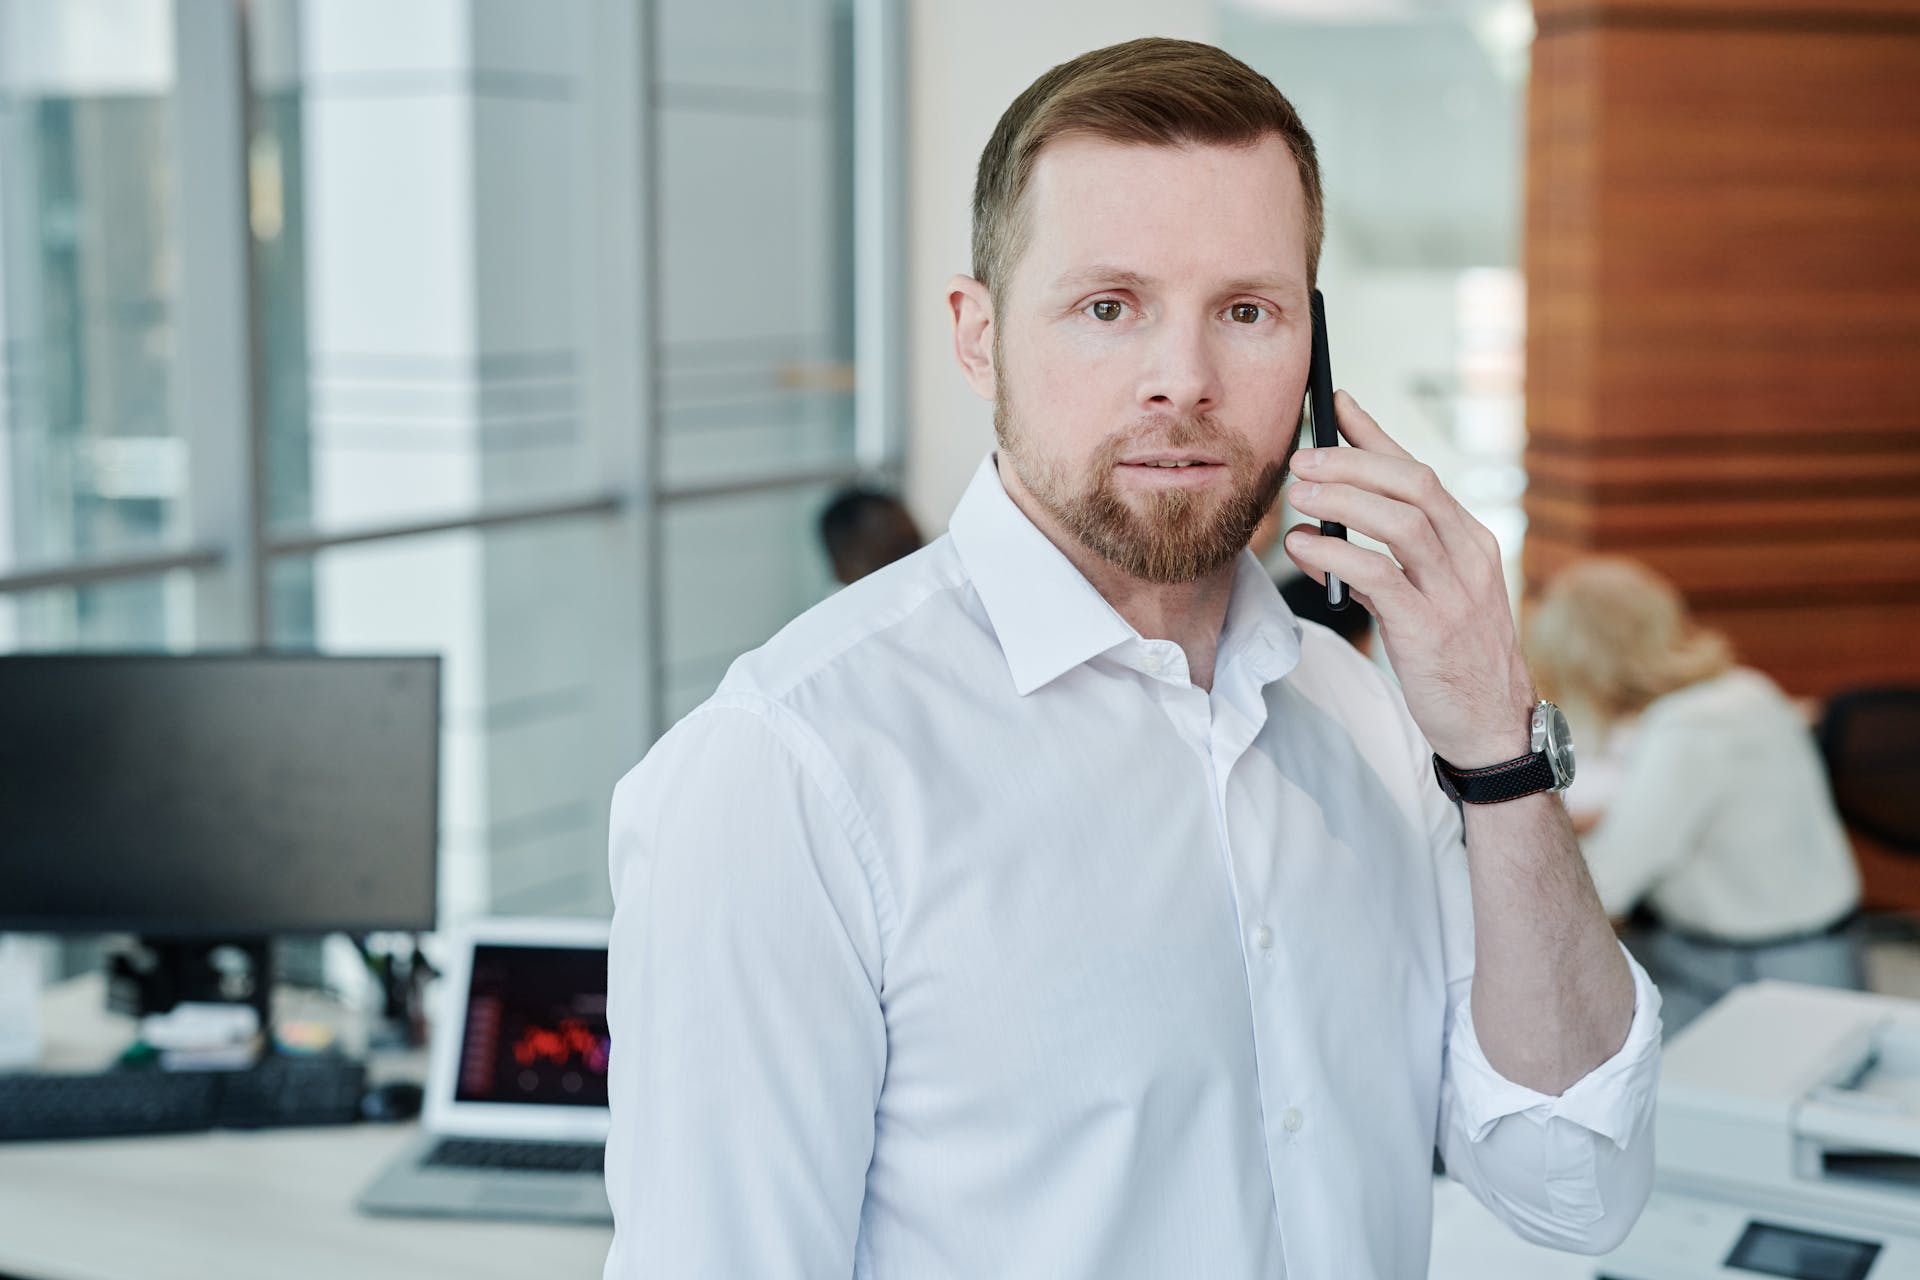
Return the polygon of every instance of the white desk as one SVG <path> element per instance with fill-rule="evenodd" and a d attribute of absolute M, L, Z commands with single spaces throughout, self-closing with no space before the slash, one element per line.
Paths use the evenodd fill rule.
<path fill-rule="evenodd" d="M 353 1213 L 351 1200 L 412 1134 L 412 1126 L 357 1127 L 0 1146 L 0 1274 L 28 1280 L 208 1280 L 319 1277 L 379 1280 L 586 1278 L 599 1276 L 612 1233 L 605 1228 L 430 1220 L 372 1219 Z M 1523 1276 L 1530 1280 L 1592 1280 L 1593 1260 L 1543 1250 L 1518 1240 L 1456 1185 L 1443 1180 L 1437 1186 L 1432 1280 L 1475 1280 Z"/>
<path fill-rule="evenodd" d="M 364 1125 L 56 1142 L 0 1143 L 0 1274 L 25 1280 L 285 1280 L 416 1280 L 444 1276 L 475 1280 L 598 1276 L 611 1240 L 611 1228 L 479 1221 L 371 1218 L 354 1212 L 353 1200 L 418 1129 L 416 1125 Z M 100 1065 L 130 1035 L 132 1023 L 101 1013 L 102 986 L 97 979 L 62 985 L 45 1004 L 46 1063 L 63 1067 Z"/>
<path fill-rule="evenodd" d="M 251 1280 L 265 1277 L 394 1280 L 455 1276 L 477 1280 L 521 1280 L 533 1276 L 597 1277 L 612 1236 L 610 1228 L 455 1220 L 375 1219 L 355 1213 L 352 1200 L 416 1131 L 410 1125 L 321 1128 L 0 1145 L 0 1273 L 28 1280 Z"/>
<path fill-rule="evenodd" d="M 307 1276 L 364 1280 L 420 1280 L 447 1276 L 475 1280 L 598 1276 L 612 1237 L 608 1228 L 453 1220 L 374 1219 L 351 1209 L 357 1194 L 418 1130 L 410 1124 L 0 1145 L 0 1275 L 29 1280 L 299 1280 Z M 1498 1223 L 1459 1186 L 1443 1179 L 1436 1186 L 1432 1280 L 1475 1280 L 1523 1276 L 1530 1280 L 1592 1280 L 1593 1262 L 1525 1244 Z M 101 1013 L 102 984 L 83 978 L 56 991 L 46 1005 L 47 1061 L 67 1067 L 99 1066 L 131 1035 L 131 1023 Z M 394 1064 L 376 1061 L 375 1073 L 393 1074 Z"/>
<path fill-rule="evenodd" d="M 1548 1249 L 1523 1241 L 1479 1203 L 1465 1187 L 1444 1176 L 1435 1180 L 1432 1253 L 1428 1280 L 1592 1280 L 1601 1270 L 1595 1259 Z"/>

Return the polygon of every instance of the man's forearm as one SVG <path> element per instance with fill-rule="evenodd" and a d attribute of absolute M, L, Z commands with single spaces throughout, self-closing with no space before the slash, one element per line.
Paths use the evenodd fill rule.
<path fill-rule="evenodd" d="M 1335 397 L 1340 433 L 1353 447 L 1302 449 L 1294 456 L 1293 506 L 1308 518 L 1336 522 L 1387 544 L 1389 555 L 1298 526 L 1287 534 L 1287 553 L 1317 581 L 1338 574 L 1375 615 L 1410 714 L 1432 750 L 1457 767 L 1472 769 L 1515 759 L 1532 748 L 1529 721 L 1536 695 L 1514 631 L 1497 539 L 1446 492 L 1431 469 L 1417 462 L 1344 392 Z M 1558 795 L 1540 794 L 1489 806 L 1468 805 L 1465 821 L 1476 936 L 1476 969 L 1472 992 L 1475 1030 L 1490 1064 L 1508 1079 L 1546 1093 L 1559 1094 L 1613 1054 L 1624 1042 L 1633 1018 L 1633 977 L 1606 922 Z"/>
<path fill-rule="evenodd" d="M 1490 1064 L 1507 1079 L 1545 1094 L 1558 1095 L 1613 1055 L 1625 1041 L 1634 1013 L 1634 982 L 1590 880 L 1560 797 L 1544 793 L 1498 804 L 1465 806 L 1465 826 L 1473 903 L 1476 960 L 1471 999 L 1475 1032 Z"/>

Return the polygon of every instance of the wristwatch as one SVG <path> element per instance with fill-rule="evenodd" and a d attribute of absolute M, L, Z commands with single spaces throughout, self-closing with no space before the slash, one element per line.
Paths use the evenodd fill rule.
<path fill-rule="evenodd" d="M 1531 753 L 1506 762 L 1475 769 L 1459 770 L 1435 754 L 1433 760 L 1436 777 L 1443 792 L 1452 800 L 1472 804 L 1498 803 L 1546 791 L 1563 792 L 1571 785 L 1576 771 L 1571 735 L 1565 716 L 1555 704 L 1541 699 L 1532 710 L 1530 730 Z"/>

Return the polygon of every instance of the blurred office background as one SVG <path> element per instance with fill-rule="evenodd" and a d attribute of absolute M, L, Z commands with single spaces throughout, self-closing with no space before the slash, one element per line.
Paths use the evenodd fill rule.
<path fill-rule="evenodd" d="M 809 525 L 832 487 L 863 472 L 897 483 L 902 451 L 897 326 L 900 18 L 879 4 L 543 3 L 274 0 L 0 0 L 0 650 L 272 648 L 445 654 L 441 915 L 606 911 L 605 816 L 612 784 L 662 728 L 709 693 L 730 661 L 822 596 L 830 582 Z"/>
<path fill-rule="evenodd" d="M 1292 96 L 1320 143 L 1329 199 L 1325 263 L 1336 375 L 1500 536 L 1520 587 L 1579 549 L 1629 550 L 1664 568 L 1790 692 L 1816 698 L 1854 681 L 1920 676 L 1909 639 L 1920 610 L 1920 418 L 1902 361 L 1920 336 L 1914 96 L 1894 87 L 1917 34 L 1909 7 L 1867 4 L 1845 20 L 1775 4 L 1565 4 L 1519 0 L 655 0 L 0 0 L 0 651 L 273 649 L 445 655 L 440 915 L 606 912 L 605 816 L 612 783 L 747 650 L 830 589 L 812 524 L 830 492 L 859 477 L 903 490 L 922 528 L 937 534 L 990 441 L 989 415 L 953 369 L 943 296 L 947 275 L 966 268 L 968 202 L 977 154 L 1000 111 L 1038 72 L 1087 48 L 1147 33 L 1215 40 Z"/>

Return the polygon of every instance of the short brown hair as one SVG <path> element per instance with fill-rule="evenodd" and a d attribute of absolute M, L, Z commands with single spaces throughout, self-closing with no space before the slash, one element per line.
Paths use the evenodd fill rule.
<path fill-rule="evenodd" d="M 1236 58 L 1209 44 L 1162 38 L 1143 38 L 1092 51 L 1048 70 L 1018 96 L 1002 116 L 981 156 L 974 191 L 972 237 L 973 275 L 997 296 L 1024 248 L 1025 232 L 1021 204 L 1039 155 L 1047 143 L 1065 134 L 1079 133 L 1121 143 L 1167 146 L 1199 144 L 1254 145 L 1270 134 L 1283 138 L 1294 156 L 1305 195 L 1308 285 L 1315 279 L 1324 230 L 1323 196 L 1315 147 L 1296 110 L 1269 80 Z"/>

